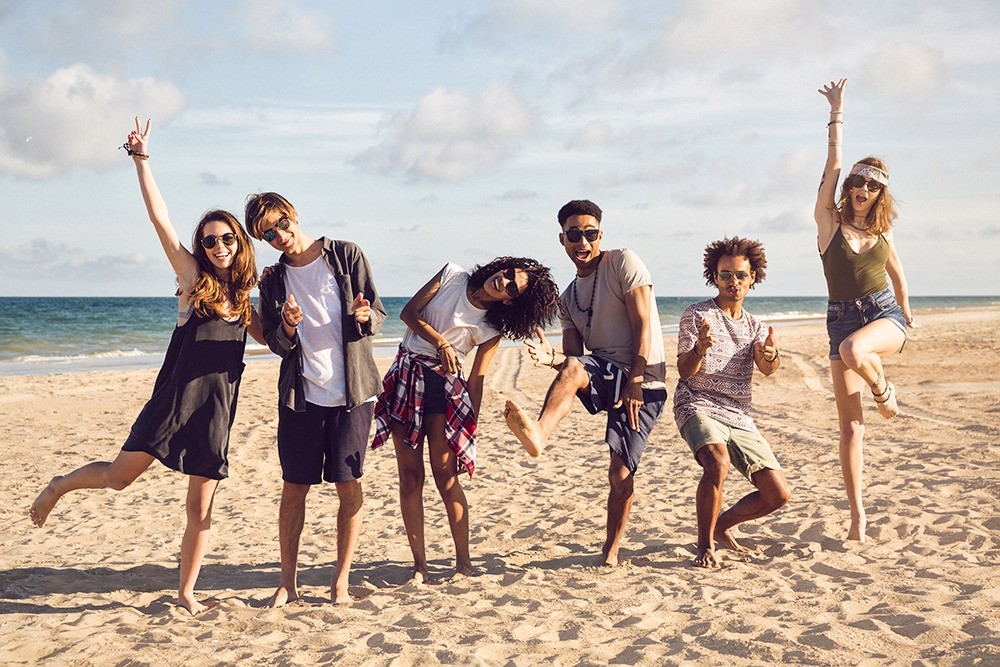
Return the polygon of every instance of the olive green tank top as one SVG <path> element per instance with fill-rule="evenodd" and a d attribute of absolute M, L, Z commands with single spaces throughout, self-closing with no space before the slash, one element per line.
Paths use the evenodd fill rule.
<path fill-rule="evenodd" d="M 855 252 L 844 237 L 839 224 L 830 243 L 821 258 L 828 287 L 829 299 L 835 301 L 843 301 L 861 298 L 886 289 L 888 285 L 885 268 L 889 254 L 889 243 L 881 233 L 876 243 L 872 248 L 860 253 Z"/>

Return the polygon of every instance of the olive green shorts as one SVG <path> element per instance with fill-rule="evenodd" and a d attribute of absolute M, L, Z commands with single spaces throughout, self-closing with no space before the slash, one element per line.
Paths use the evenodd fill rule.
<path fill-rule="evenodd" d="M 708 444 L 721 444 L 726 447 L 732 464 L 743 476 L 752 481 L 752 475 L 763 469 L 782 470 L 767 441 L 757 432 L 731 427 L 705 415 L 696 414 L 687 419 L 679 432 L 697 458 L 697 451 Z"/>

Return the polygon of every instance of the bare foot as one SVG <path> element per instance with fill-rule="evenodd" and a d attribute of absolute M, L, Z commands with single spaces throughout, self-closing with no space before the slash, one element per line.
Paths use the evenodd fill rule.
<path fill-rule="evenodd" d="M 620 564 L 618 548 L 611 549 L 605 548 L 602 549 L 602 553 L 600 561 L 600 564 L 605 567 L 616 567 Z"/>
<path fill-rule="evenodd" d="M 295 601 L 299 599 L 297 592 L 294 588 L 290 590 L 283 586 L 279 586 L 269 600 L 267 604 L 267 608 L 278 608 Z"/>
<path fill-rule="evenodd" d="M 848 541 L 857 541 L 864 543 L 866 539 L 865 533 L 867 524 L 866 515 L 862 514 L 856 517 L 852 517 L 848 535 Z"/>
<path fill-rule="evenodd" d="M 692 562 L 695 567 L 698 567 L 710 569 L 717 569 L 722 566 L 716 557 L 713 548 L 709 547 L 709 548 L 700 549 L 699 555 L 695 557 Z"/>
<path fill-rule="evenodd" d="M 716 530 L 714 536 L 714 540 L 716 544 L 742 555 L 749 554 L 750 550 L 737 542 L 731 530 L 720 531 Z"/>
<path fill-rule="evenodd" d="M 178 593 L 178 605 L 187 611 L 191 616 L 195 616 L 220 604 L 216 601 L 202 603 L 195 599 L 194 594 L 186 594 Z"/>
<path fill-rule="evenodd" d="M 350 594 L 346 583 L 342 586 L 331 586 L 331 601 L 335 604 L 345 604 L 353 602 L 353 599 Z"/>
<path fill-rule="evenodd" d="M 528 417 L 520 407 L 511 400 L 506 400 L 504 412 L 504 417 L 508 427 L 517 438 L 530 456 L 538 458 L 544 445 L 544 440 L 538 431 L 536 422 Z"/>
<path fill-rule="evenodd" d="M 419 585 L 429 582 L 429 574 L 426 565 L 422 566 L 415 566 L 414 567 L 413 573 L 409 581 L 410 584 Z"/>
<path fill-rule="evenodd" d="M 899 409 L 894 385 L 890 382 L 886 381 L 886 386 L 881 395 L 874 395 L 874 389 L 873 394 L 879 414 L 887 419 L 891 419 L 899 414 Z"/>
<path fill-rule="evenodd" d="M 39 527 L 43 526 L 49 514 L 62 494 L 57 491 L 55 486 L 62 477 L 56 475 L 37 497 L 31 506 L 28 513 L 31 521 L 35 526 Z"/>
<path fill-rule="evenodd" d="M 458 579 L 475 576 L 476 571 L 470 561 L 469 563 L 461 563 L 456 565 L 455 575 L 453 577 L 454 579 Z"/>

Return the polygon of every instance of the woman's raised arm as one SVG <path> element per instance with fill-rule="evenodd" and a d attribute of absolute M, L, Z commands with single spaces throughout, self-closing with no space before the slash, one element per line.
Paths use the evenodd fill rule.
<path fill-rule="evenodd" d="M 830 103 L 830 115 L 828 125 L 828 145 L 827 156 L 818 192 L 814 215 L 817 224 L 821 228 L 836 221 L 836 189 L 842 166 L 843 113 L 844 91 L 848 79 L 842 78 L 836 83 L 832 81 L 818 90 Z"/>
<path fill-rule="evenodd" d="M 198 264 L 192 253 L 182 245 L 170 220 L 166 204 L 154 180 L 150 166 L 148 148 L 152 120 L 148 120 L 143 131 L 138 116 L 135 116 L 135 129 L 128 134 L 127 144 L 129 153 L 133 158 L 137 171 L 140 188 L 147 211 L 165 253 L 176 275 L 182 293 L 189 293 L 194 286 L 199 274 Z"/>

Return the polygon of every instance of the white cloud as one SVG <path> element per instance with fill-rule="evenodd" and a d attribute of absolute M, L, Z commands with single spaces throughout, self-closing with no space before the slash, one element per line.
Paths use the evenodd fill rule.
<path fill-rule="evenodd" d="M 539 123 L 537 116 L 511 87 L 497 82 L 486 86 L 480 96 L 474 97 L 459 91 L 449 91 L 440 86 L 421 98 L 412 114 L 398 114 L 389 120 L 386 129 L 389 135 L 383 143 L 355 156 L 356 163 L 382 173 L 405 172 L 414 177 L 458 183 L 478 171 L 498 166 L 516 155 L 524 138 L 535 132 Z"/>
<path fill-rule="evenodd" d="M 148 77 L 129 79 L 119 76 L 99 73 L 86 64 L 76 64 L 57 70 L 42 80 L 8 83 L 0 92 L 0 172 L 38 179 L 47 178 L 75 166 L 103 167 L 121 161 L 121 154 L 113 150 L 124 141 L 132 114 L 149 115 L 155 113 L 158 122 L 171 120 L 184 105 L 184 96 L 173 85 Z"/>
<path fill-rule="evenodd" d="M 675 20 L 668 21 L 657 45 L 660 51 L 680 58 L 696 60 L 735 53 L 760 54 L 754 50 L 765 48 L 770 52 L 791 52 L 802 46 L 809 46 L 813 52 L 824 43 L 829 43 L 833 38 L 823 17 L 825 13 L 822 4 L 813 0 L 756 0 L 752 2 L 732 2 L 728 0 L 690 0 L 685 3 Z"/>
<path fill-rule="evenodd" d="M 917 42 L 909 41 L 885 43 L 877 53 L 865 58 L 864 71 L 870 79 L 868 85 L 873 89 L 889 96 L 905 100 L 918 101 L 925 99 L 941 90 L 945 84 L 947 76 L 947 69 L 942 51 Z"/>
<path fill-rule="evenodd" d="M 605 145 L 612 139 L 613 131 L 610 125 L 606 122 L 602 120 L 591 120 L 573 133 L 566 145 L 567 148 L 577 150 L 587 150 L 600 147 Z"/>
<path fill-rule="evenodd" d="M 105 255 L 90 257 L 80 248 L 42 238 L 35 238 L 17 246 L 0 245 L 0 258 L 6 271 L 16 277 L 47 276 L 58 275 L 60 281 L 67 282 L 82 281 L 108 283 L 114 283 L 126 278 L 144 276 L 151 268 L 149 258 L 140 253 L 132 255 Z"/>
<path fill-rule="evenodd" d="M 280 52 L 294 51 L 299 52 L 334 50 L 336 44 L 333 35 L 333 18 L 325 12 L 303 10 L 294 3 L 287 0 L 254 0 L 250 2 L 239 3 L 233 8 L 243 26 L 247 38 L 251 46 L 262 50 Z"/>
<path fill-rule="evenodd" d="M 531 33 L 583 30 L 605 31 L 615 25 L 622 19 L 622 12 L 616 0 L 493 0 L 484 11 L 476 15 L 462 27 L 462 32 L 473 38 L 486 34 L 507 40 L 511 31 Z"/>
<path fill-rule="evenodd" d="M 585 178 L 581 180 L 581 185 L 584 191 L 593 190 L 599 191 L 615 187 L 621 184 L 621 178 L 616 172 L 608 172 L 606 173 Z"/>
<path fill-rule="evenodd" d="M 745 183 L 737 183 L 732 185 L 721 187 L 705 192 L 680 192 L 675 195 L 675 199 L 682 204 L 698 207 L 728 206 L 748 203 L 749 190 Z"/>
<path fill-rule="evenodd" d="M 508 190 L 498 197 L 499 199 L 508 200 L 516 200 L 533 199 L 538 197 L 538 193 L 534 191 L 521 188 Z"/>

